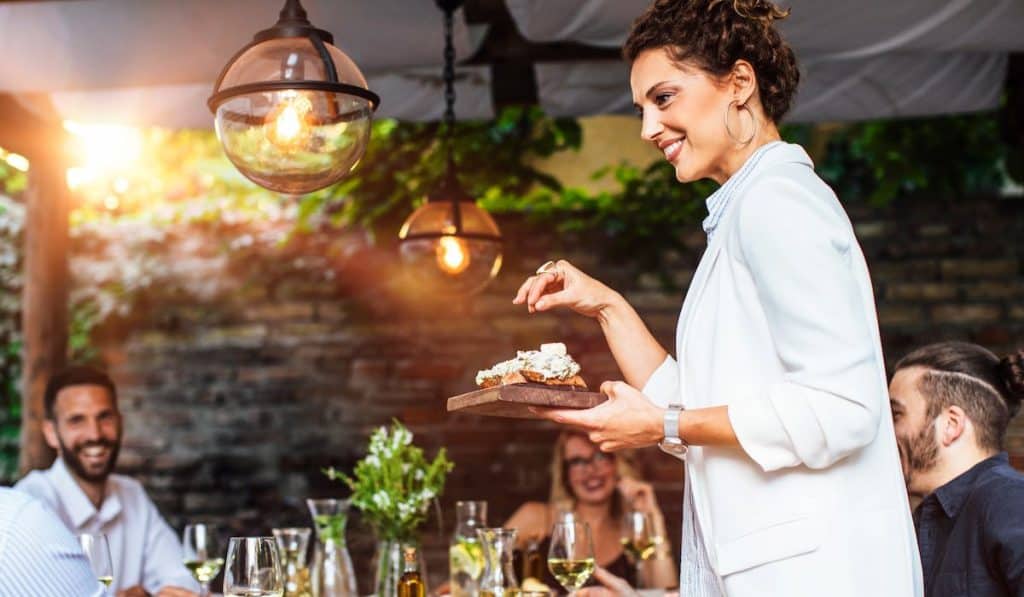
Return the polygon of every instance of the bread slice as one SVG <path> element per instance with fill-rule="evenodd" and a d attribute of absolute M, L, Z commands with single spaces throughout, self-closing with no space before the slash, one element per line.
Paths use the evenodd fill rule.
<path fill-rule="evenodd" d="M 588 386 L 581 376 L 577 374 L 564 379 L 556 378 L 550 378 L 536 372 L 525 369 L 517 373 L 527 381 L 548 385 L 559 386 L 571 386 L 586 390 Z M 502 380 L 503 384 L 506 381 Z"/>

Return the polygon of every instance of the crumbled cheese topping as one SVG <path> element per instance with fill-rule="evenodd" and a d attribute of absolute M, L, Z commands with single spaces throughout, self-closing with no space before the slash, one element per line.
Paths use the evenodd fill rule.
<path fill-rule="evenodd" d="M 581 369 L 578 363 L 566 354 L 564 344 L 559 343 L 543 344 L 540 351 L 518 351 L 516 358 L 498 363 L 489 369 L 481 370 L 476 376 L 476 382 L 479 386 L 485 380 L 496 377 L 500 377 L 508 373 L 525 370 L 538 374 L 545 379 L 554 379 L 565 380 L 577 375 Z"/>
<path fill-rule="evenodd" d="M 491 368 L 479 371 L 476 376 L 476 381 L 477 385 L 481 385 L 484 380 L 496 377 L 500 377 L 508 373 L 514 372 L 522 369 L 519 357 L 498 363 Z"/>
<path fill-rule="evenodd" d="M 545 343 L 540 345 L 540 351 L 541 353 L 567 356 L 567 350 L 564 343 Z"/>

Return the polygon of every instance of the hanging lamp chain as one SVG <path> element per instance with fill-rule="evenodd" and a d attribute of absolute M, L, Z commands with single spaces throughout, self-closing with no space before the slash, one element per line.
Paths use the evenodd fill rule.
<path fill-rule="evenodd" d="M 454 86 L 455 76 L 454 66 L 455 54 L 453 40 L 453 9 L 446 6 L 444 13 L 445 35 L 444 62 L 444 70 L 443 75 L 445 87 L 445 107 L 444 120 L 446 128 L 446 148 L 449 168 L 453 167 L 453 146 L 455 119 L 454 105 L 456 99 Z"/>

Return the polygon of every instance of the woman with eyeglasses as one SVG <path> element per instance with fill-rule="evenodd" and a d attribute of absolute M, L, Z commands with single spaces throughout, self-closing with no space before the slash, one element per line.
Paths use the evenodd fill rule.
<path fill-rule="evenodd" d="M 631 586 L 662 588 L 677 586 L 678 575 L 665 530 L 664 518 L 658 505 L 651 485 L 640 480 L 633 468 L 623 456 L 603 452 L 581 432 L 565 431 L 559 435 L 554 447 L 551 466 L 551 486 L 548 502 L 528 502 L 522 505 L 503 526 L 517 529 L 517 572 L 523 574 L 523 555 L 528 550 L 537 550 L 545 562 L 552 526 L 560 516 L 570 512 L 578 520 L 590 524 L 594 545 L 596 563 L 618 577 L 626 579 Z M 655 554 L 643 569 L 643 578 L 637 579 L 636 570 L 627 558 L 621 542 L 623 514 L 630 509 L 649 515 L 654 528 L 654 536 L 663 539 L 657 546 Z M 544 564 L 541 581 L 553 589 L 560 586 Z"/>

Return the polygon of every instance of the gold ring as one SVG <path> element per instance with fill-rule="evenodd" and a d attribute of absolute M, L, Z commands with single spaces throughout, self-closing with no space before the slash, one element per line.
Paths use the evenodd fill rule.
<path fill-rule="evenodd" d="M 549 260 L 543 264 L 536 270 L 536 274 L 550 273 L 555 274 L 556 266 L 555 262 Z"/>

